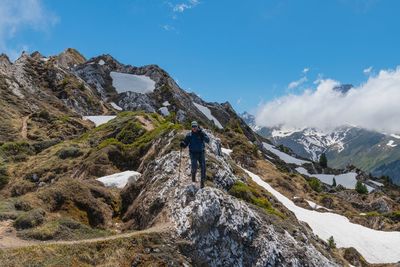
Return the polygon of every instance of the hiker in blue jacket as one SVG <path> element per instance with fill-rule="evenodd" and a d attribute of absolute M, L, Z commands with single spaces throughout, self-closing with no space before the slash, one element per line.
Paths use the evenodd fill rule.
<path fill-rule="evenodd" d="M 185 148 L 189 146 L 190 157 L 191 161 L 191 171 L 192 181 L 196 183 L 196 174 L 199 162 L 201 170 L 201 176 L 200 187 L 203 188 L 206 177 L 205 151 L 205 142 L 208 143 L 210 139 L 200 127 L 196 121 L 191 122 L 192 131 L 187 134 L 185 138 L 180 144 L 181 148 Z"/>

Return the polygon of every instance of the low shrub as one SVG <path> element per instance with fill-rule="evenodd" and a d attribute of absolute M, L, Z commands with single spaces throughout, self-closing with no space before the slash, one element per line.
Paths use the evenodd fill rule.
<path fill-rule="evenodd" d="M 129 144 L 135 141 L 139 136 L 143 135 L 145 131 L 138 123 L 130 121 L 118 134 L 117 133 L 116 139 L 125 144 Z"/>
<path fill-rule="evenodd" d="M 355 188 L 356 191 L 360 194 L 366 194 L 368 193 L 368 189 L 367 188 L 362 182 L 358 180 L 356 183 Z"/>
<path fill-rule="evenodd" d="M 328 240 L 327 240 L 329 248 L 332 249 L 336 248 L 336 244 L 332 235 L 331 238 L 330 236 Z"/>
<path fill-rule="evenodd" d="M 278 211 L 274 209 L 266 196 L 261 195 L 261 192 L 258 192 L 258 190 L 242 182 L 238 181 L 237 180 L 233 186 L 232 186 L 228 192 L 230 194 L 247 202 L 255 205 L 261 208 L 267 212 L 267 213 L 274 214 L 282 218 L 285 216 Z"/>
<path fill-rule="evenodd" d="M 26 239 L 33 239 L 45 241 L 46 240 L 73 240 L 86 239 L 106 236 L 111 233 L 108 231 L 102 230 L 90 227 L 74 220 L 70 218 L 63 218 L 58 220 L 48 222 L 42 225 L 35 228 L 23 230 L 18 233 L 18 237 L 19 236 Z"/>
<path fill-rule="evenodd" d="M 44 221 L 45 212 L 42 208 L 39 208 L 26 212 L 22 214 L 15 220 L 14 225 L 17 229 L 25 229 L 35 227 L 43 223 Z"/>
<path fill-rule="evenodd" d="M 0 150 L 4 156 L 8 159 L 18 161 L 18 160 L 22 160 L 26 158 L 26 156 L 35 154 L 34 153 L 34 148 L 30 146 L 31 145 L 26 142 L 5 142 L 0 148 Z"/>
<path fill-rule="evenodd" d="M 0 190 L 4 188 L 8 183 L 9 181 L 9 177 L 7 172 L 7 168 L 5 166 L 1 166 L 0 164 Z"/>
<path fill-rule="evenodd" d="M 386 213 L 386 217 L 387 217 L 393 220 L 393 221 L 400 222 L 400 211 L 393 211 L 395 212 L 391 212 L 387 214 Z"/>
<path fill-rule="evenodd" d="M 322 191 L 322 187 L 321 183 L 319 179 L 315 177 L 311 177 L 308 181 L 309 184 L 312 189 L 317 192 L 321 192 Z"/>
<path fill-rule="evenodd" d="M 84 154 L 83 153 L 79 148 L 75 147 L 67 147 L 69 148 L 64 148 L 60 150 L 59 150 L 57 154 L 60 159 L 75 158 L 80 156 Z"/>

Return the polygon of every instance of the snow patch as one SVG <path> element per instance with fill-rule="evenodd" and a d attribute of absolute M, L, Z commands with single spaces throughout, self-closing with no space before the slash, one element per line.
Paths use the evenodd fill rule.
<path fill-rule="evenodd" d="M 273 138 L 278 138 L 287 137 L 297 132 L 301 131 L 301 129 L 288 129 L 283 128 L 279 129 L 274 129 L 271 134 Z"/>
<path fill-rule="evenodd" d="M 269 144 L 264 142 L 263 144 L 264 148 L 265 148 L 280 158 L 280 159 L 289 164 L 292 164 L 301 165 L 305 163 L 309 163 L 309 161 L 301 160 L 291 156 L 277 149 L 273 146 Z"/>
<path fill-rule="evenodd" d="M 105 186 L 110 187 L 116 187 L 121 189 L 125 187 L 128 183 L 130 184 L 136 182 L 141 175 L 141 174 L 135 171 L 127 171 L 119 173 L 118 173 L 107 176 L 102 177 L 95 179 L 103 183 Z"/>
<path fill-rule="evenodd" d="M 169 116 L 170 114 L 170 113 L 167 107 L 163 107 L 159 108 L 159 110 L 163 116 Z"/>
<path fill-rule="evenodd" d="M 355 184 L 356 186 L 357 178 L 356 180 L 357 173 L 353 172 L 350 172 L 342 174 L 337 175 L 329 174 L 310 174 L 306 169 L 302 167 L 297 167 L 299 168 L 294 169 L 301 174 L 311 177 L 315 177 L 325 184 L 332 185 L 333 181 L 333 178 L 335 178 L 337 185 L 340 184 L 346 188 L 349 189 L 355 189 Z M 375 189 L 371 187 L 365 184 L 364 184 L 367 188 L 369 193 L 370 192 Z"/>
<path fill-rule="evenodd" d="M 395 134 L 391 134 L 390 136 L 397 139 L 400 139 L 400 135 Z"/>
<path fill-rule="evenodd" d="M 305 200 L 309 205 L 312 209 L 316 210 L 319 209 L 323 209 L 328 211 L 332 211 L 332 210 L 325 207 L 319 205 L 314 202 L 309 200 Z"/>
<path fill-rule="evenodd" d="M 115 103 L 114 102 L 110 102 L 111 106 L 115 109 L 119 111 L 122 111 L 123 109 Z"/>
<path fill-rule="evenodd" d="M 101 58 L 98 62 L 99 65 L 104 65 L 105 63 L 106 62 L 102 59 Z"/>
<path fill-rule="evenodd" d="M 390 140 L 386 145 L 390 147 L 396 147 L 397 145 L 396 143 L 395 145 L 393 140 Z"/>
<path fill-rule="evenodd" d="M 382 187 L 385 185 L 381 183 L 376 181 L 370 180 L 368 181 L 378 186 Z"/>
<path fill-rule="evenodd" d="M 334 213 L 326 212 L 322 213 L 317 211 L 309 210 L 300 207 L 296 205 L 290 200 L 274 189 L 257 175 L 245 169 L 243 170 L 258 184 L 274 195 L 283 205 L 294 213 L 298 220 L 305 222 L 310 226 L 314 233 L 324 240 L 326 240 L 331 236 L 333 236 L 338 247 L 353 247 L 357 249 L 369 263 L 394 263 L 400 261 L 400 232 L 378 231 L 357 224 L 351 223 L 346 217 Z"/>
<path fill-rule="evenodd" d="M 202 105 L 198 104 L 194 102 L 192 103 L 206 116 L 209 120 L 214 122 L 214 123 L 219 129 L 223 129 L 223 127 L 221 123 L 212 115 L 210 110 L 209 108 Z"/>
<path fill-rule="evenodd" d="M 233 152 L 233 150 L 225 148 L 221 148 L 222 153 L 229 155 Z"/>
<path fill-rule="evenodd" d="M 166 107 L 170 106 L 170 105 L 169 101 L 166 101 L 161 104 Z"/>
<path fill-rule="evenodd" d="M 155 87 L 155 82 L 150 78 L 144 75 L 137 75 L 125 73 L 115 72 L 110 72 L 110 75 L 113 81 L 112 82 L 113 87 L 120 93 L 130 91 L 143 94 L 148 93 L 154 91 Z"/>
<path fill-rule="evenodd" d="M 86 116 L 82 117 L 86 120 L 89 120 L 93 122 L 96 126 L 96 127 L 106 123 L 111 120 L 115 118 L 117 116 Z"/>

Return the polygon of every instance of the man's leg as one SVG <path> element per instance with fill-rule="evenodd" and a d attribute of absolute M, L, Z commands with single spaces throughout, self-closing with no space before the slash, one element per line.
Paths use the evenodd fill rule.
<path fill-rule="evenodd" d="M 192 181 L 195 182 L 196 182 L 197 163 L 197 159 L 196 154 L 191 152 L 190 154 L 191 164 L 191 171 Z"/>
<path fill-rule="evenodd" d="M 200 187 L 203 188 L 204 188 L 204 184 L 206 180 L 206 169 L 205 156 L 205 152 L 204 152 L 200 154 L 199 160 L 201 171 L 201 182 Z"/>

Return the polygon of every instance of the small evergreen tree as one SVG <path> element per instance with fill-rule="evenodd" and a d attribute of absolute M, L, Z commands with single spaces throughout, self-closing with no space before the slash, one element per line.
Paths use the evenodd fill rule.
<path fill-rule="evenodd" d="M 367 188 L 362 182 L 358 180 L 356 183 L 355 188 L 356 191 L 360 194 L 367 194 L 368 192 Z"/>
<path fill-rule="evenodd" d="M 327 168 L 328 164 L 327 160 L 326 155 L 325 153 L 322 153 L 319 160 L 319 164 L 322 166 L 320 167 Z"/>
<path fill-rule="evenodd" d="M 308 181 L 309 184 L 313 190 L 317 192 L 321 192 L 322 190 L 322 186 L 320 180 L 315 177 L 311 177 Z"/>
<path fill-rule="evenodd" d="M 328 241 L 328 245 L 330 249 L 332 249 L 336 248 L 336 244 L 332 235 L 331 237 L 329 237 L 327 241 Z"/>
<path fill-rule="evenodd" d="M 337 186 L 336 180 L 334 176 L 333 179 L 332 186 L 335 187 Z"/>

